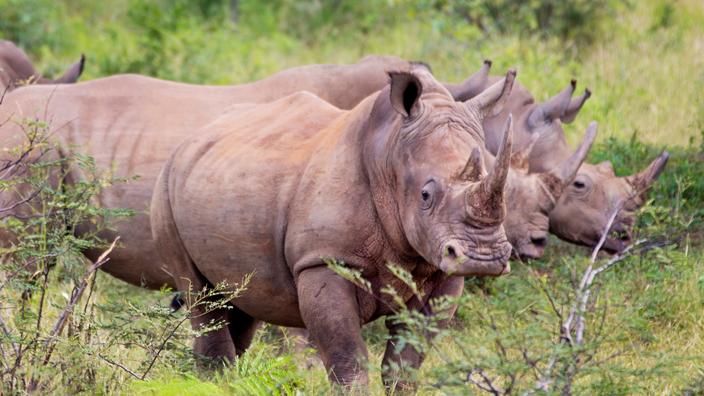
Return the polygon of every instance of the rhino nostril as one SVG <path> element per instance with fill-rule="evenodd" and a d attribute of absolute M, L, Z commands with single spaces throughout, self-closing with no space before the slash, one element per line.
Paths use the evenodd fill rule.
<path fill-rule="evenodd" d="M 446 252 L 447 254 L 450 258 L 455 259 L 457 258 L 457 254 L 455 249 L 454 246 L 450 245 L 448 247 L 447 245 Z"/>
<path fill-rule="evenodd" d="M 547 238 L 543 236 L 541 237 L 531 237 L 531 243 L 537 246 L 544 247 L 547 243 Z"/>

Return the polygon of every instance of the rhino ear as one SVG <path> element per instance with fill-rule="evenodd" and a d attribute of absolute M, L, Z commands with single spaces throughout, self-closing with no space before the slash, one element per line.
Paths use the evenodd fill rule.
<path fill-rule="evenodd" d="M 581 96 L 570 101 L 570 103 L 564 113 L 560 116 L 560 120 L 564 123 L 572 123 L 583 106 L 586 101 L 591 95 L 591 91 L 587 88 Z"/>
<path fill-rule="evenodd" d="M 517 170 L 528 172 L 529 168 L 529 163 L 530 155 L 535 145 L 540 137 L 539 133 L 532 134 L 528 143 L 525 147 L 514 151 L 511 156 L 511 167 Z"/>
<path fill-rule="evenodd" d="M 571 97 L 576 87 L 576 80 L 572 79 L 568 87 L 556 95 L 545 102 L 540 104 L 533 109 L 528 118 L 528 122 L 531 127 L 536 127 L 544 123 L 552 121 L 561 117 L 570 104 Z"/>
<path fill-rule="evenodd" d="M 419 99 L 422 93 L 422 86 L 420 81 L 417 76 L 410 72 L 389 72 L 390 80 L 390 100 L 392 105 L 396 111 L 405 117 L 409 117 L 414 115 L 418 112 Z"/>
<path fill-rule="evenodd" d="M 59 84 L 65 84 L 74 83 L 78 80 L 84 69 L 85 61 L 85 55 L 82 54 L 80 60 L 72 65 L 62 76 L 54 81 L 54 83 Z"/>
<path fill-rule="evenodd" d="M 597 169 L 602 172 L 612 175 L 616 175 L 615 174 L 612 163 L 608 160 L 607 160 L 597 164 L 596 165 Z"/>
<path fill-rule="evenodd" d="M 516 75 L 516 70 L 509 70 L 505 78 L 495 83 L 473 98 L 465 102 L 468 106 L 473 107 L 478 110 L 482 118 L 493 116 L 502 111 L 505 103 L 512 90 Z"/>
<path fill-rule="evenodd" d="M 583 140 L 578 149 L 557 168 L 548 172 L 540 173 L 538 176 L 551 195 L 553 203 L 561 196 L 567 186 L 573 181 L 577 174 L 579 169 L 586 158 L 595 140 L 597 133 L 597 123 L 593 121 L 589 125 Z"/>

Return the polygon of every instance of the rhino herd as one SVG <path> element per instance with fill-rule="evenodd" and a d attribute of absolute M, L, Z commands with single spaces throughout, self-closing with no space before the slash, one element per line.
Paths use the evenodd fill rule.
<path fill-rule="evenodd" d="M 140 178 L 104 189 L 97 198 L 103 207 L 135 209 L 136 215 L 100 232 L 104 239 L 122 238 L 103 270 L 129 283 L 154 289 L 168 286 L 178 291 L 202 290 L 224 281 L 234 285 L 251 273 L 249 288 L 226 309 L 192 313 L 194 329 L 219 319 L 228 324 L 195 339 L 195 353 L 217 360 L 232 360 L 247 349 L 260 322 L 307 329 L 333 382 L 365 384 L 366 348 L 360 332 L 363 324 L 394 313 L 395 301 L 380 289 L 393 286 L 409 307 L 431 315 L 431 299 L 462 294 L 464 276 L 498 276 L 510 272 L 509 256 L 524 260 L 542 257 L 550 232 L 569 242 L 594 248 L 607 230 L 602 248 L 616 253 L 628 246 L 636 209 L 644 204 L 647 191 L 664 167 L 669 155 L 665 151 L 640 173 L 624 177 L 616 176 L 609 162 L 584 164 L 598 127 L 592 121 L 576 151 L 568 147 L 562 125 L 573 121 L 591 93 L 574 98 L 575 82 L 543 104 L 535 101 L 533 95 L 515 81 L 516 71 L 492 78 L 489 60 L 461 84 L 445 84 L 435 79 L 428 65 L 388 56 L 369 56 L 352 65 L 311 65 L 285 70 L 260 81 L 236 86 L 191 85 L 136 75 L 117 75 L 69 85 L 83 70 L 83 59 L 58 80 L 46 80 L 35 71 L 25 54 L 10 42 L 0 42 L 0 80 L 6 93 L 0 108 L 0 120 L 15 120 L 0 127 L 2 149 L 26 143 L 19 122 L 27 118 L 43 118 L 57 128 L 53 135 L 60 148 L 55 155 L 75 150 L 93 157 L 100 169 L 113 169 L 115 176 Z M 409 346 L 397 351 L 395 337 L 402 330 L 397 323 L 386 321 L 391 336 L 383 360 L 383 381 L 389 386 L 400 379 L 394 368 L 402 364 L 419 367 L 424 357 Z M 371 285 L 372 294 L 341 277 L 326 265 L 331 258 L 359 271 Z M 386 263 L 394 263 L 411 273 L 421 292 L 422 301 L 391 272 Z M 0 207 L 17 199 L 12 193 L 0 193 Z M 69 169 L 69 181 L 83 179 L 79 169 Z M 31 202 L 14 209 L 16 215 L 30 209 Z M 86 251 L 87 258 L 95 260 L 99 251 Z M 3 244 L 13 243 L 12 235 L 3 235 Z M 8 160 L 8 150 L 2 151 L 0 160 Z M 87 224 L 79 233 L 91 232 Z"/>

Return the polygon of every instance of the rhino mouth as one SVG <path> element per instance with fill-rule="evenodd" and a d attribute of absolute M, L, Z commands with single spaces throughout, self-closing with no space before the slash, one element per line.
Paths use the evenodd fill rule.
<path fill-rule="evenodd" d="M 620 221 L 612 227 L 608 236 L 605 240 L 602 250 L 603 250 L 611 254 L 620 253 L 629 246 L 632 241 L 629 222 L 625 221 Z"/>
<path fill-rule="evenodd" d="M 524 261 L 529 261 L 535 259 L 539 259 L 543 256 L 548 240 L 547 235 L 538 235 L 534 236 L 531 236 L 529 240 L 524 240 L 515 244 L 512 253 L 512 257 Z"/>
<path fill-rule="evenodd" d="M 468 246 L 460 249 L 460 243 L 453 241 L 446 244 L 439 262 L 439 267 L 442 271 L 455 276 L 497 276 L 505 274 L 510 271 L 509 259 L 512 251 L 512 247 L 506 240 L 489 247 Z"/>

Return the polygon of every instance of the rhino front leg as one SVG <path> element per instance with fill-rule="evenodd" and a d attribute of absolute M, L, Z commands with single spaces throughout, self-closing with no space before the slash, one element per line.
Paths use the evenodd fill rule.
<path fill-rule="evenodd" d="M 332 381 L 347 385 L 356 384 L 364 386 L 368 381 L 365 365 L 367 358 L 367 351 L 361 333 L 361 321 L 357 302 L 355 286 L 325 267 L 314 267 L 303 271 L 299 276 L 297 286 L 300 310 L 303 321 L 310 333 L 312 339 L 318 347 L 320 355 Z"/>
<path fill-rule="evenodd" d="M 421 366 L 425 356 L 409 345 L 397 352 L 397 346 L 400 334 L 405 330 L 405 325 L 387 319 L 385 324 L 389 331 L 390 337 L 388 341 L 382 363 L 382 379 L 386 388 L 391 389 L 394 385 L 397 389 L 408 390 L 413 389 L 414 385 L 410 378 L 410 374 Z M 449 277 L 431 291 L 426 301 L 422 302 L 415 300 L 415 304 L 409 304 L 409 309 L 424 310 L 425 314 L 434 315 L 429 303 L 432 299 L 444 296 L 456 297 L 460 296 L 463 290 L 464 282 L 464 277 Z M 454 305 L 448 313 L 448 318 L 439 323 L 440 328 L 445 328 L 455 313 L 458 306 Z M 426 332 L 425 337 L 432 338 L 435 334 Z"/>

